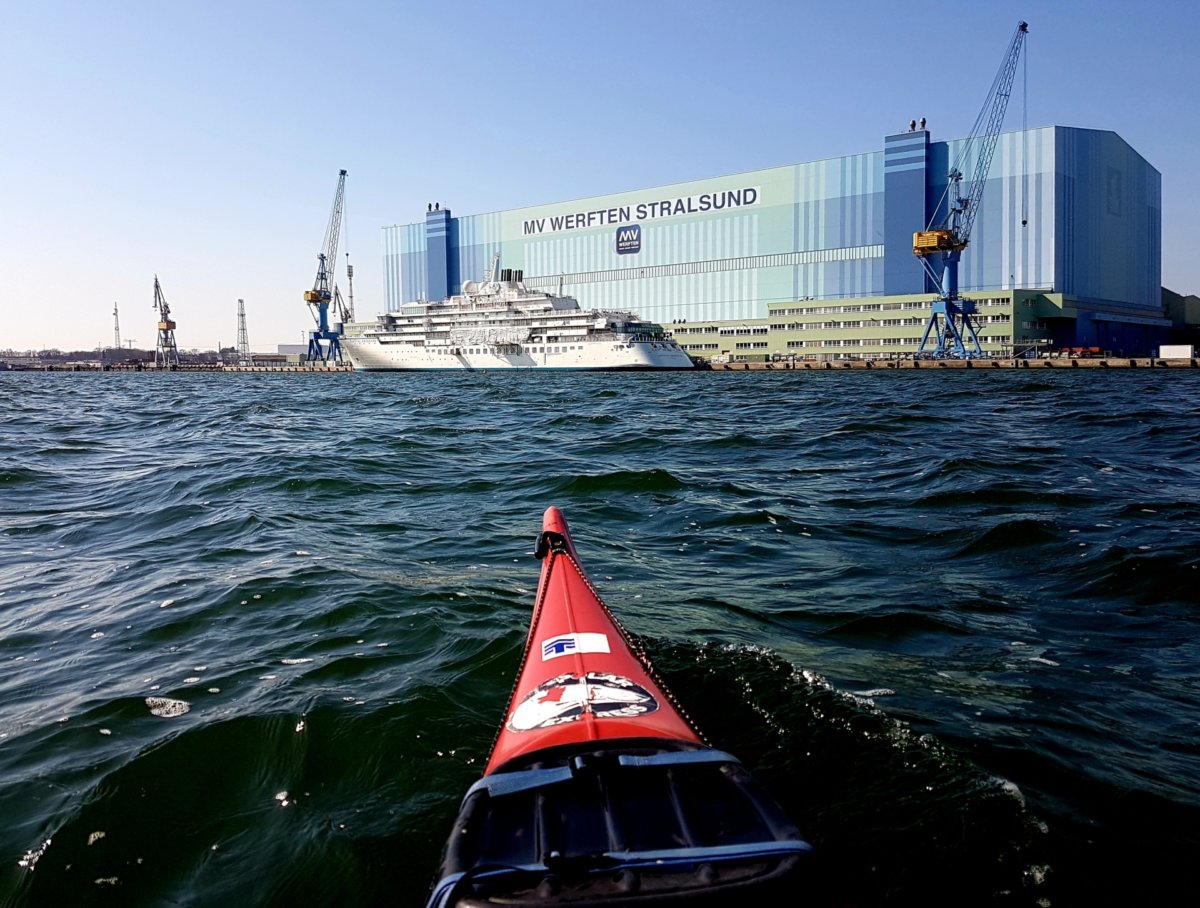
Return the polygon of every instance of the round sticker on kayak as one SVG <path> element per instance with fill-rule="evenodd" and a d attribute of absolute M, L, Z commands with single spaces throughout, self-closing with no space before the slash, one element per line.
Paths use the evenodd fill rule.
<path fill-rule="evenodd" d="M 576 720 L 589 713 L 596 718 L 633 717 L 651 713 L 658 709 L 658 702 L 646 689 L 625 677 L 613 674 L 592 672 L 585 675 L 564 674 L 544 682 L 526 696 L 511 714 L 507 727 L 511 732 L 521 732 L 550 727 Z"/>

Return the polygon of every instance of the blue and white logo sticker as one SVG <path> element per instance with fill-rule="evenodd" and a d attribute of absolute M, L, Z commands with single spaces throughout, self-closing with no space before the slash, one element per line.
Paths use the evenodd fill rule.
<path fill-rule="evenodd" d="M 611 653 L 607 635 L 600 633 L 571 633 L 548 639 L 542 642 L 542 661 L 547 661 L 554 658 L 575 653 Z"/>
<path fill-rule="evenodd" d="M 635 254 L 640 252 L 641 246 L 641 228 L 640 223 L 618 227 L 616 231 L 616 253 L 621 254 Z"/>

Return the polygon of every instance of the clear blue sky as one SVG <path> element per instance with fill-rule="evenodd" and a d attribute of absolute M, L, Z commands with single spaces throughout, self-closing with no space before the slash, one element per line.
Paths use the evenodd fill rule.
<path fill-rule="evenodd" d="M 625 4 L 581 2 L 455 3 L 123 0 L 116 3 L 43 1 L 9 4 L 0 33 L 4 104 L 2 246 L 7 288 L 0 347 L 83 349 L 112 344 L 112 303 L 120 304 L 122 337 L 153 346 L 152 281 L 157 272 L 177 320 L 179 346 L 207 348 L 236 341 L 236 300 L 245 298 L 251 344 L 259 351 L 298 341 L 313 321 L 301 298 L 313 278 L 340 167 L 349 170 L 344 238 L 353 257 L 358 315 L 372 316 L 383 306 L 380 227 L 423 219 L 426 203 L 437 200 L 463 216 L 880 149 L 883 136 L 924 115 L 936 142 L 968 133 L 1019 18 L 1028 21 L 1029 122 L 1115 130 L 1163 174 L 1163 283 L 1180 292 L 1200 292 L 1200 2 L 974 2 L 936 6 L 869 0 L 843 3 L 653 0 Z M 1021 126 L 1019 94 L 1009 108 L 1006 130 Z"/>

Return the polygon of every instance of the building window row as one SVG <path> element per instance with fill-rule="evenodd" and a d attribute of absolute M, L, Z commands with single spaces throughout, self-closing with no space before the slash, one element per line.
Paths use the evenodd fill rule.
<path fill-rule="evenodd" d="M 914 302 L 899 302 L 876 304 L 854 304 L 780 308 L 772 311 L 773 316 L 781 316 L 832 314 L 900 310 L 909 310 L 930 309 L 931 301 L 916 301 Z M 986 298 L 973 300 L 977 307 L 996 307 L 1009 305 L 1012 301 L 1007 298 Z"/>

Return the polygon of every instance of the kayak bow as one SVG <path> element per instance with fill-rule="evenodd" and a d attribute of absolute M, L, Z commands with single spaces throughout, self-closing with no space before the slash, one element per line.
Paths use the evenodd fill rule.
<path fill-rule="evenodd" d="M 641 650 L 608 610 L 582 569 L 561 512 L 553 507 L 546 510 L 535 553 L 542 563 L 534 611 L 517 680 L 482 779 L 469 788 L 447 846 L 428 908 L 471 908 L 506 905 L 728 904 L 730 898 L 791 896 L 809 846 L 783 812 L 733 756 L 707 746 L 657 677 Z"/>

